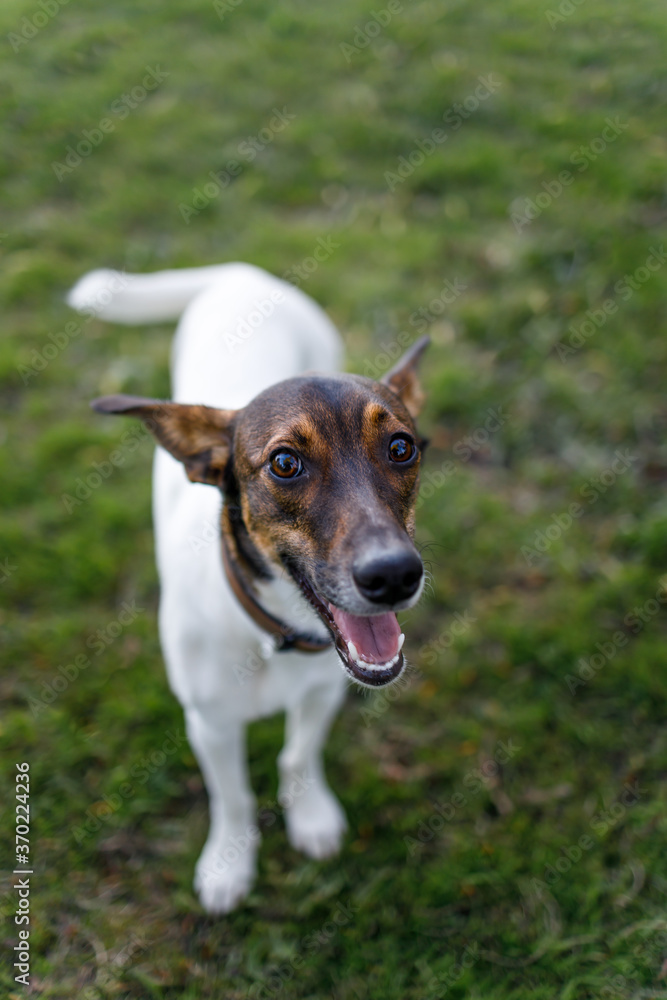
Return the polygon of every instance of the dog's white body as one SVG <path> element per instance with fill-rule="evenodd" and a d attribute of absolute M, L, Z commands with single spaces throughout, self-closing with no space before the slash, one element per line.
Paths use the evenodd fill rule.
<path fill-rule="evenodd" d="M 158 447 L 154 467 L 154 515 L 158 566 L 161 582 L 160 633 L 170 684 L 185 710 L 187 732 L 205 778 L 210 802 L 211 830 L 197 867 L 195 885 L 208 912 L 228 912 L 247 894 L 254 878 L 259 834 L 246 766 L 245 723 L 284 709 L 287 714 L 285 746 L 280 755 L 281 794 L 290 842 L 313 858 L 337 852 L 346 823 L 342 809 L 324 781 L 320 752 L 331 722 L 342 701 L 347 681 L 335 650 L 309 655 L 297 652 L 273 652 L 268 636 L 253 622 L 232 593 L 222 567 L 219 538 L 221 496 L 214 487 L 189 482 L 182 464 Z M 239 409 L 270 385 L 308 371 L 340 371 L 342 344 L 336 329 L 321 309 L 300 290 L 246 263 L 225 265 L 122 278 L 117 272 L 97 271 L 85 276 L 70 293 L 70 305 L 112 321 L 128 323 L 156 322 L 181 316 L 174 344 L 172 371 L 173 401 Z M 310 632 L 326 634 L 324 626 L 286 577 L 261 587 L 262 603 L 282 619 Z"/>

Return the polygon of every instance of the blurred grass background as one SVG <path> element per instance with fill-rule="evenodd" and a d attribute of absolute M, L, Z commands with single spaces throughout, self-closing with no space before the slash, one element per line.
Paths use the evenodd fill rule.
<path fill-rule="evenodd" d="M 0 595 L 2 602 L 1 730 L 4 868 L 12 871 L 14 762 L 31 761 L 33 822 L 32 992 L 48 998 L 309 998 L 665 998 L 667 867 L 665 804 L 665 620 L 662 603 L 667 533 L 665 266 L 639 272 L 655 248 L 659 260 L 667 222 L 665 116 L 667 19 L 662 2 L 601 0 L 546 6 L 525 0 L 404 2 L 377 33 L 387 7 L 348 0 L 337 3 L 176 0 L 66 4 L 5 0 L 2 9 L 2 254 Z M 340 859 L 310 863 L 290 850 L 274 804 L 281 718 L 251 728 L 251 771 L 265 820 L 259 879 L 247 905 L 227 919 L 208 919 L 192 897 L 191 878 L 207 825 L 206 799 L 175 700 L 167 690 L 156 635 L 157 588 L 150 523 L 150 441 L 122 438 L 130 427 L 92 415 L 87 400 L 106 391 L 167 395 L 171 326 L 130 329 L 77 320 L 64 305 L 63 294 L 83 272 L 98 265 L 143 271 L 240 259 L 283 274 L 311 256 L 320 239 L 333 251 L 302 283 L 344 331 L 351 371 L 379 367 L 401 333 L 417 336 L 422 308 L 434 342 L 424 366 L 429 398 L 421 429 L 431 438 L 418 529 L 434 588 L 405 622 L 413 674 L 392 702 L 351 692 L 327 748 L 328 771 L 352 825 Z M 3 995 L 26 995 L 13 981 L 14 907 L 10 877 L 3 880 Z M 185 224 L 183 208 L 232 159 L 243 169 Z M 69 172 L 53 167 L 106 117 L 114 128 Z M 387 179 L 436 129 L 447 136 L 400 184 Z M 239 146 L 268 127 L 276 108 L 295 117 L 251 158 Z M 116 447 L 124 460 L 79 503 L 68 501 Z M 140 86 L 149 66 L 167 76 L 122 118 L 123 96 Z M 495 90 L 456 128 L 456 110 L 491 75 Z M 437 300 L 447 282 L 466 289 L 445 306 Z M 609 119 L 617 123 L 614 141 L 599 140 Z M 561 172 L 572 178 L 555 197 Z"/>

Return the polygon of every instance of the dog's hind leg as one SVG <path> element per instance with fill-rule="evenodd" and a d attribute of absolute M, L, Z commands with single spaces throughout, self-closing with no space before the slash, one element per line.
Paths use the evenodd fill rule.
<path fill-rule="evenodd" d="M 343 677 L 309 690 L 299 702 L 287 709 L 285 745 L 279 757 L 280 785 L 279 800 L 284 807 L 288 837 L 293 847 L 314 858 L 324 858 L 335 854 L 339 851 L 347 823 L 342 807 L 328 786 L 324 774 L 321 753 L 331 724 L 344 696 L 345 686 Z"/>
<path fill-rule="evenodd" d="M 199 762 L 209 795 L 210 833 L 197 865 L 194 885 L 203 907 L 210 913 L 226 913 L 233 909 L 249 892 L 256 874 L 256 858 L 260 837 L 255 814 L 255 800 L 249 785 L 246 757 L 245 723 L 216 712 L 213 704 L 209 709 L 186 707 L 186 723 L 189 740 Z"/>

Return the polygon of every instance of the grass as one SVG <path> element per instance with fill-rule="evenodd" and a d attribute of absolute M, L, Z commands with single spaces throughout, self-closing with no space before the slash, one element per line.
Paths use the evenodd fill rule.
<path fill-rule="evenodd" d="M 15 762 L 30 761 L 32 785 L 31 995 L 63 1000 L 282 997 L 391 1000 L 666 997 L 665 598 L 667 541 L 664 301 L 667 292 L 664 110 L 667 19 L 659 2 L 587 0 L 567 14 L 523 0 L 406 2 L 375 35 L 371 10 L 358 0 L 325 4 L 173 0 L 52 5 L 45 23 L 35 2 L 7 0 L 2 7 L 3 197 L 0 370 L 3 393 L 0 540 L 2 746 L 3 866 L 11 872 Z M 193 867 L 206 830 L 206 799 L 177 704 L 166 685 L 156 635 L 157 587 L 150 524 L 150 442 L 90 413 L 87 400 L 106 391 L 167 395 L 170 327 L 131 329 L 75 320 L 62 301 L 66 288 L 94 265 L 143 271 L 235 259 L 303 276 L 302 287 L 326 307 L 345 335 L 351 370 L 381 372 L 397 343 L 430 328 L 434 343 L 424 367 L 429 399 L 421 427 L 432 438 L 418 523 L 433 590 L 405 622 L 413 674 L 392 702 L 351 693 L 327 747 L 328 772 L 349 816 L 350 832 L 340 859 L 319 865 L 291 851 L 274 801 L 282 719 L 255 724 L 250 733 L 251 771 L 264 823 L 259 879 L 247 905 L 226 920 L 205 917 L 190 891 Z M 15 894 L 3 881 L 3 996 L 27 995 L 12 977 Z M 84 129 L 101 141 L 67 171 L 67 149 L 85 141 Z M 308 274 L 318 240 L 329 256 Z M 154 87 L 138 97 L 150 67 Z M 123 462 L 106 467 L 115 448 Z"/>

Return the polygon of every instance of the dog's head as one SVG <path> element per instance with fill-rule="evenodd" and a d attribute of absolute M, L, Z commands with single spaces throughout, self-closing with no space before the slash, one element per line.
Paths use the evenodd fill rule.
<path fill-rule="evenodd" d="M 234 504 L 253 566 L 267 577 L 276 566 L 287 570 L 330 629 L 340 658 L 349 674 L 362 685 L 377 687 L 396 679 L 403 667 L 402 636 L 395 613 L 416 604 L 423 586 L 423 564 L 412 540 L 421 453 L 425 444 L 414 426 L 423 398 L 416 370 L 418 360 L 429 339 L 423 337 L 380 382 L 354 375 L 305 375 L 280 382 L 259 394 L 245 408 L 235 411 L 126 396 L 103 397 L 91 405 L 100 412 L 133 415 L 143 419 L 160 444 L 184 464 L 189 479 L 223 489 L 227 502 Z"/>

